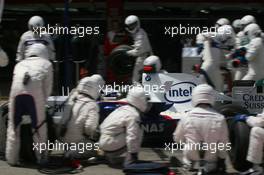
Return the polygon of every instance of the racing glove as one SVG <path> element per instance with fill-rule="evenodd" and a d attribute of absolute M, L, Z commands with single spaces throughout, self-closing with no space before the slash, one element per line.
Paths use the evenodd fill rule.
<path fill-rule="evenodd" d="M 194 64 L 192 68 L 193 72 L 197 73 L 200 73 L 201 68 L 201 64 L 195 64 L 195 66 Z"/>
<path fill-rule="evenodd" d="M 246 54 L 246 48 L 245 47 L 241 47 L 243 48 L 236 49 L 232 55 L 232 56 L 235 60 L 237 58 L 244 57 Z"/>
<path fill-rule="evenodd" d="M 100 133 L 99 129 L 97 129 L 92 133 L 91 134 L 89 138 L 90 139 L 95 142 L 97 142 L 98 141 L 100 137 Z"/>
<path fill-rule="evenodd" d="M 244 114 L 239 114 L 234 116 L 234 120 L 235 122 L 242 121 L 246 121 L 248 117 L 248 116 Z"/>
<path fill-rule="evenodd" d="M 244 47 L 241 48 L 236 50 L 235 51 L 231 56 L 231 58 L 235 59 L 232 61 L 232 66 L 236 68 L 240 66 L 242 64 L 247 64 L 248 61 L 246 60 L 245 56 L 246 52 L 246 48 Z"/>
<path fill-rule="evenodd" d="M 197 44 L 197 54 L 200 55 L 204 48 L 204 45 L 202 44 Z"/>
<path fill-rule="evenodd" d="M 245 57 L 244 56 L 242 57 L 242 56 L 237 59 L 234 59 L 232 62 L 232 66 L 236 68 L 240 66 L 241 65 L 246 65 L 247 63 L 247 61 Z"/>

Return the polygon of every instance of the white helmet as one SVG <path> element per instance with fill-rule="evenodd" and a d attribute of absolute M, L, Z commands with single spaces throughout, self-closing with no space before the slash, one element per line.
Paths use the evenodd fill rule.
<path fill-rule="evenodd" d="M 37 43 L 30 45 L 25 54 L 25 58 L 32 57 L 39 57 L 47 59 L 49 59 L 49 55 L 48 50 L 46 46 L 40 43 Z"/>
<path fill-rule="evenodd" d="M 44 21 L 42 17 L 38 16 L 34 16 L 30 18 L 28 22 L 28 26 L 29 30 L 33 30 L 33 28 L 43 27 L 44 25 Z"/>
<path fill-rule="evenodd" d="M 95 74 L 90 77 L 92 78 L 97 82 L 98 86 L 98 88 L 103 87 L 105 84 L 105 82 L 102 76 L 98 74 Z"/>
<path fill-rule="evenodd" d="M 250 40 L 257 37 L 261 35 L 261 30 L 259 26 L 260 25 L 258 25 L 254 23 L 252 24 L 250 24 L 245 27 L 244 32 L 247 37 L 248 35 L 248 37 Z"/>
<path fill-rule="evenodd" d="M 9 59 L 5 51 L 0 47 L 0 67 L 4 67 L 8 65 L 9 61 Z"/>
<path fill-rule="evenodd" d="M 99 93 L 100 94 L 104 92 L 104 87 L 105 89 L 104 85 L 105 87 L 105 82 L 102 76 L 98 74 L 95 74 L 91 76 L 92 80 L 93 78 L 94 80 L 97 84 L 97 86 Z"/>
<path fill-rule="evenodd" d="M 144 62 L 144 71 L 154 73 L 158 73 L 160 70 L 162 65 L 161 64 L 160 60 L 158 56 L 153 55 L 148 57 L 147 57 Z"/>
<path fill-rule="evenodd" d="M 216 28 L 217 26 L 217 28 L 222 26 L 225 25 L 230 25 L 230 21 L 226 18 L 221 18 L 217 20 L 215 26 Z"/>
<path fill-rule="evenodd" d="M 250 15 L 247 15 L 242 18 L 241 19 L 241 25 L 246 26 L 253 23 L 256 23 L 256 20 L 254 16 Z"/>
<path fill-rule="evenodd" d="M 233 43 L 234 45 L 235 39 L 235 33 L 233 29 L 230 25 L 224 25 L 222 26 L 217 29 L 217 33 L 216 38 L 217 40 L 224 44 L 227 43 Z"/>
<path fill-rule="evenodd" d="M 144 89 L 142 87 L 138 86 L 134 86 L 133 89 L 132 87 L 128 93 L 126 98 L 128 103 L 135 107 L 142 112 L 146 112 L 148 108 L 148 104 L 149 98 L 144 91 Z"/>
<path fill-rule="evenodd" d="M 192 104 L 194 107 L 198 105 L 199 104 L 207 104 L 214 105 L 216 98 L 214 89 L 209 85 L 207 84 L 202 84 L 198 85 L 198 86 L 194 88 L 192 95 Z"/>
<path fill-rule="evenodd" d="M 232 24 L 233 28 L 236 29 L 241 29 L 242 28 L 241 21 L 240 19 L 237 19 L 233 21 Z"/>
<path fill-rule="evenodd" d="M 125 28 L 128 32 L 133 33 L 135 33 L 140 27 L 140 21 L 138 17 L 134 15 L 132 15 L 128 16 L 125 20 L 125 26 L 126 26 Z"/>
<path fill-rule="evenodd" d="M 82 79 L 81 79 L 76 89 L 77 89 L 78 93 L 86 94 L 86 95 L 90 96 L 93 100 L 97 100 L 99 98 L 100 94 L 98 86 L 98 83 L 96 79 L 91 77 L 86 77 Z"/>

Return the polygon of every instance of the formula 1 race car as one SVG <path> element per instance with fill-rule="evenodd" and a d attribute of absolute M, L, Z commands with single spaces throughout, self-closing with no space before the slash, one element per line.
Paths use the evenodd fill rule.
<path fill-rule="evenodd" d="M 172 106 L 172 104 L 160 103 L 153 103 L 151 108 L 149 112 L 145 114 L 142 118 L 141 128 L 143 129 L 144 133 L 144 137 L 143 144 L 148 147 L 164 146 L 164 142 L 172 142 L 172 133 L 174 132 L 178 120 L 174 119 L 167 115 L 163 115 L 159 113 L 165 111 Z M 63 114 L 64 108 L 64 104 L 63 104 L 66 100 L 68 96 L 62 96 L 58 97 L 51 97 L 48 99 L 49 109 L 49 116 L 52 116 L 53 121 L 54 125 L 58 125 L 61 118 Z M 127 102 L 120 100 L 112 100 L 110 101 L 99 101 L 98 104 L 100 108 L 100 116 L 99 123 L 101 124 L 108 115 L 113 111 L 119 107 L 127 104 Z M 50 134 L 53 135 L 55 134 Z M 52 139 L 53 140 L 56 138 Z"/>
<path fill-rule="evenodd" d="M 217 101 L 214 107 L 217 111 L 225 116 L 228 125 L 230 141 L 233 149 L 229 152 L 231 160 L 233 166 L 236 170 L 243 171 L 249 169 L 251 165 L 246 159 L 249 142 L 250 127 L 244 122 L 236 122 L 232 119 L 235 115 L 240 114 L 255 115 L 262 112 L 264 105 L 263 80 L 256 81 L 246 81 L 234 81 L 232 91 L 232 97 L 225 96 L 221 93 L 216 92 L 217 96 Z M 174 111 L 171 113 L 167 113 L 173 118 L 175 111 L 182 112 L 182 115 L 177 115 L 184 118 L 184 113 L 192 108 L 190 105 L 191 94 L 192 88 L 200 83 L 197 77 L 186 74 L 144 74 L 143 77 L 143 82 L 144 86 L 149 85 L 153 87 L 154 85 L 159 87 L 163 84 L 166 88 L 166 92 L 156 92 L 158 91 L 152 93 L 152 99 L 156 102 L 167 102 L 165 103 L 173 102 L 173 106 L 167 110 L 169 111 Z"/>
<path fill-rule="evenodd" d="M 143 77 L 144 81 L 143 82 L 144 87 L 148 87 L 152 101 L 152 108 L 142 119 L 142 124 L 141 126 L 144 131 L 144 135 L 143 146 L 148 147 L 164 147 L 164 143 L 169 143 L 173 141 L 172 137 L 178 121 L 185 116 L 185 113 L 191 109 L 191 93 L 193 88 L 200 83 L 196 76 L 185 74 L 144 74 Z M 220 93 L 217 94 L 217 101 L 215 108 L 226 117 L 229 129 L 230 141 L 232 145 L 232 149 L 230 153 L 231 161 L 235 169 L 240 170 L 244 170 L 251 166 L 246 160 L 250 128 L 245 123 L 241 122 L 235 123 L 231 118 L 237 114 L 254 114 L 259 113 L 262 103 L 259 99 L 264 97 L 260 87 L 251 82 L 240 81 L 235 83 L 233 89 L 233 97 L 235 98 L 228 97 Z M 56 128 L 62 116 L 64 109 L 64 103 L 69 96 L 53 96 L 48 99 L 49 110 L 47 110 L 49 113 L 47 121 L 53 124 L 49 125 L 49 139 L 53 140 L 57 139 L 53 129 Z M 119 107 L 128 104 L 124 101 L 120 100 L 104 100 L 98 102 L 100 109 L 100 123 L 114 110 Z M 2 115 L 0 125 L 2 137 L 0 143 L 0 151 L 4 154 L 7 112 L 8 114 L 7 103 L 1 106 Z M 163 87 L 163 90 L 158 90 L 158 87 Z"/>
<path fill-rule="evenodd" d="M 164 147 L 164 144 L 173 141 L 172 136 L 179 120 L 186 115 L 184 114 L 192 109 L 191 100 L 192 91 L 194 87 L 201 83 L 199 77 L 190 74 L 178 73 L 144 73 L 142 77 L 142 83 L 145 91 L 149 92 L 152 104 L 152 109 L 142 117 L 142 124 L 141 126 L 144 131 L 144 136 L 143 145 L 147 147 Z M 232 147 L 230 154 L 231 161 L 235 169 L 240 171 L 248 169 L 251 165 L 246 160 L 249 138 L 250 128 L 245 122 L 234 122 L 233 117 L 238 114 L 249 114 L 254 115 L 262 112 L 264 105 L 263 80 L 255 82 L 253 81 L 235 81 L 233 84 L 232 93 L 232 97 L 226 96 L 221 93 L 216 92 L 217 96 L 217 102 L 214 107 L 218 111 L 225 116 L 228 124 L 230 140 Z M 54 96 L 48 98 L 49 114 L 47 119 L 52 123 L 49 127 L 49 132 L 56 128 L 62 116 L 64 109 L 64 104 L 68 96 Z M 100 109 L 100 123 L 114 110 L 123 105 L 128 104 L 124 101 L 116 99 L 117 100 L 103 100 L 98 102 Z M 0 137 L 0 152 L 4 152 L 6 125 L 6 120 L 8 111 L 6 102 L 1 108 L 2 114 L 0 125 L 1 133 L 3 137 Z M 51 132 L 49 138 L 52 140 L 56 139 L 56 135 Z"/>
<path fill-rule="evenodd" d="M 142 129 L 145 131 L 143 143 L 145 147 L 164 147 L 164 143 L 169 143 L 173 141 L 172 136 L 179 120 L 184 117 L 186 112 L 192 109 L 191 102 L 191 93 L 193 88 L 201 82 L 194 76 L 186 74 L 170 74 L 143 74 L 143 84 L 146 89 L 151 89 L 150 93 L 151 99 L 153 105 L 151 110 L 143 117 L 142 124 Z M 252 81 L 236 81 L 234 84 L 232 98 L 217 92 L 217 101 L 214 107 L 218 111 L 225 116 L 228 124 L 230 140 L 233 149 L 230 152 L 231 161 L 234 168 L 241 171 L 245 170 L 251 166 L 246 160 L 249 138 L 250 129 L 244 122 L 234 122 L 233 117 L 238 114 L 251 114 L 253 115 L 260 112 L 261 101 L 256 99 L 263 98 L 261 93 L 261 87 Z M 102 101 L 98 102 L 100 109 L 100 123 L 114 110 L 119 107 L 126 104 L 126 102 L 118 100 L 114 100 L 110 101 Z M 62 98 L 67 98 L 65 97 L 56 97 L 57 100 L 50 98 L 50 105 L 56 101 L 57 105 L 63 102 Z M 58 109 L 57 112 L 63 111 L 63 109 Z M 56 115 L 52 117 L 56 120 Z M 159 87 L 165 88 L 158 90 Z"/>

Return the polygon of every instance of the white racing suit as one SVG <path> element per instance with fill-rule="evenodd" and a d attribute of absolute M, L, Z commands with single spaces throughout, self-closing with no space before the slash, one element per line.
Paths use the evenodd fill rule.
<path fill-rule="evenodd" d="M 216 150 L 210 149 L 212 144 L 218 144 L 218 143 L 222 144 L 227 145 L 228 141 L 228 131 L 226 122 L 224 116 L 218 113 L 211 108 L 204 108 L 196 107 L 185 116 L 185 117 L 181 119 L 174 133 L 174 141 L 177 143 L 185 143 L 183 154 L 184 154 L 184 159 L 188 162 L 196 162 L 202 159 L 209 163 L 215 166 L 218 158 L 225 159 L 227 154 L 225 149 L 221 150 L 216 147 Z M 202 143 L 208 145 L 207 149 L 204 149 L 195 145 L 196 144 L 200 144 Z M 199 152 L 204 151 L 205 153 L 204 158 L 200 157 Z"/>
<path fill-rule="evenodd" d="M 251 131 L 250 132 L 250 139 L 248 151 L 247 160 L 255 164 L 261 164 L 263 159 L 263 155 L 264 137 L 264 128 L 263 130 L 264 124 L 264 114 L 262 113 L 263 114 L 258 114 L 258 116 L 256 117 L 250 116 L 246 121 L 248 125 L 252 127 Z"/>
<path fill-rule="evenodd" d="M 73 105 L 75 102 L 79 93 L 78 92 L 75 87 L 74 89 L 72 89 L 69 95 L 67 103 L 70 105 Z"/>
<path fill-rule="evenodd" d="M 81 94 L 77 94 L 79 95 L 76 95 L 76 100 L 74 100 L 74 102 L 72 110 L 72 115 L 67 126 L 67 130 L 63 139 L 66 143 L 70 144 L 72 143 L 88 145 L 93 145 L 91 149 L 87 150 L 70 150 L 65 153 L 65 156 L 69 158 L 78 158 L 76 159 L 88 158 L 96 155 L 96 149 L 94 146 L 96 139 L 96 131 L 98 127 L 99 123 L 99 108 L 95 100 L 94 100 L 87 96 Z M 86 146 L 83 147 L 86 148 Z"/>
<path fill-rule="evenodd" d="M 30 57 L 18 63 L 17 63 L 14 69 L 13 78 L 9 100 L 9 107 L 8 124 L 7 135 L 6 156 L 7 162 L 12 165 L 16 165 L 19 161 L 20 141 L 20 128 L 23 122 L 22 116 L 29 115 L 31 118 L 31 123 L 32 127 L 33 139 L 34 144 L 47 143 L 47 125 L 45 121 L 46 117 L 45 112 L 45 106 L 47 97 L 51 94 L 52 89 L 53 75 L 53 71 L 52 64 L 46 59 L 38 57 Z M 39 150 L 35 149 L 35 154 L 38 161 L 42 160 L 45 150 L 42 155 Z M 30 77 L 28 84 L 24 85 L 23 81 L 27 73 Z"/>
<path fill-rule="evenodd" d="M 237 49 L 241 47 L 245 47 L 249 42 L 243 31 L 239 31 L 241 32 L 237 33 L 236 38 L 236 47 Z M 246 65 L 243 65 L 237 68 L 235 68 L 234 79 L 235 80 L 241 80 L 246 74 L 248 69 Z"/>
<path fill-rule="evenodd" d="M 129 105 L 127 105 L 119 108 L 112 112 L 103 122 L 100 127 L 101 134 L 99 142 L 100 148 L 107 153 L 108 153 L 109 157 L 116 157 L 120 155 L 127 150 L 128 153 L 138 153 L 141 146 L 142 139 L 143 135 L 143 131 L 141 130 L 140 123 L 140 112 L 135 108 Z M 119 151 L 123 149 L 125 151 Z"/>
<path fill-rule="evenodd" d="M 245 32 L 241 31 L 237 33 L 236 38 L 236 46 L 239 47 L 247 45 L 249 43 L 249 39 L 248 38 L 244 33 Z"/>
<path fill-rule="evenodd" d="M 49 53 L 48 55 L 49 55 L 47 59 L 54 60 L 55 58 L 55 50 L 53 42 L 50 35 L 48 34 L 42 34 L 41 37 L 37 34 L 32 31 L 26 31 L 21 37 L 18 46 L 17 51 L 17 55 L 16 61 L 20 61 L 24 59 L 25 59 L 25 55 L 29 46 L 35 43 L 40 43 L 45 45 L 46 46 Z"/>
<path fill-rule="evenodd" d="M 133 39 L 134 41 L 133 47 L 135 48 L 127 52 L 130 55 L 137 57 L 134 67 L 133 73 L 132 82 L 139 82 L 140 78 L 141 80 L 141 75 L 144 65 L 143 67 L 143 63 L 146 57 L 150 56 L 152 53 L 152 48 L 149 41 L 148 37 L 144 29 L 140 28 L 136 33 L 132 34 Z"/>
<path fill-rule="evenodd" d="M 221 49 L 214 46 L 212 46 L 212 42 L 211 39 L 206 39 L 204 42 L 204 47 L 202 61 L 203 59 L 203 62 L 201 66 L 201 69 L 205 71 L 206 73 L 207 74 L 202 77 L 204 77 L 204 81 L 206 81 L 217 90 L 221 92 L 223 91 L 223 76 L 222 78 L 220 67 L 223 56 L 224 57 L 223 53 Z M 208 82 L 207 77 L 205 76 L 209 76 L 208 77 L 211 82 Z"/>
<path fill-rule="evenodd" d="M 245 57 L 248 62 L 248 69 L 247 74 L 241 79 L 244 80 L 254 80 L 256 81 L 264 78 L 264 71 L 263 67 L 264 63 L 264 47 L 263 43 L 262 38 L 258 37 L 251 40 L 249 44 L 248 44 L 246 48 L 247 50 Z"/>

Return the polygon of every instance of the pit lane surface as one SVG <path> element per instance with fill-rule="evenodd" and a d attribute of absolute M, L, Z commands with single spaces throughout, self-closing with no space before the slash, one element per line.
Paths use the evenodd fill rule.
<path fill-rule="evenodd" d="M 150 148 L 142 148 L 142 150 L 140 153 L 139 158 L 142 160 L 148 160 L 166 163 L 169 163 L 170 157 L 172 154 L 168 151 L 163 150 L 165 149 L 159 148 L 154 149 Z M 84 175 L 90 174 L 95 175 L 124 175 L 122 171 L 121 167 L 116 167 L 114 168 L 109 166 L 105 164 L 101 164 L 97 165 L 89 165 L 84 167 L 84 171 L 77 174 Z M 29 168 L 19 167 L 13 167 L 9 166 L 6 162 L 1 160 L 0 163 L 0 175 L 36 175 L 41 174 L 36 167 Z M 186 171 L 182 168 L 173 166 L 175 167 L 171 167 L 176 173 L 178 175 L 193 175 L 194 173 Z M 227 162 L 227 168 L 228 174 L 236 174 L 229 162 L 228 164 Z M 182 156 L 181 152 L 177 152 L 172 155 L 174 156 L 179 160 L 181 160 Z"/>

